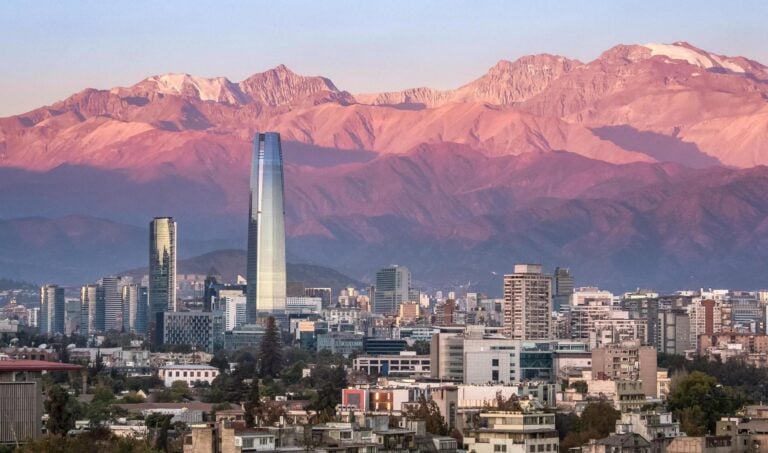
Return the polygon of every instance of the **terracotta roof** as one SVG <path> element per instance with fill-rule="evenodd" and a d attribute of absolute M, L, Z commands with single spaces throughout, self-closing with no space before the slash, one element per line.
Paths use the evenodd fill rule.
<path fill-rule="evenodd" d="M 80 371 L 83 367 L 79 365 L 36 360 L 12 360 L 0 360 L 0 372 L 12 372 L 35 371 Z"/>

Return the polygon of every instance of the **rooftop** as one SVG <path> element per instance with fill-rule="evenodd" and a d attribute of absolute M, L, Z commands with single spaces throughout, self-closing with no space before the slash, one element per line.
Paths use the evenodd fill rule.
<path fill-rule="evenodd" d="M 187 370 L 191 369 L 196 370 L 218 370 L 218 368 L 209 365 L 193 364 L 187 365 L 166 365 L 159 368 L 162 369 L 183 369 Z"/>
<path fill-rule="evenodd" d="M 46 371 L 77 371 L 82 370 L 83 366 L 63 363 L 34 360 L 14 360 L 0 360 L 0 373 L 3 372 Z"/>
<path fill-rule="evenodd" d="M 117 406 L 130 412 L 140 412 L 146 410 L 175 410 L 188 409 L 186 410 L 209 412 L 213 410 L 213 404 L 194 401 L 193 402 L 179 403 L 153 403 L 149 402 L 132 404 L 118 404 Z"/>

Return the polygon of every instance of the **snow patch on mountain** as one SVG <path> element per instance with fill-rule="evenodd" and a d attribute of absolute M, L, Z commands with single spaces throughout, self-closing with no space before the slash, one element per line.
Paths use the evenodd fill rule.
<path fill-rule="evenodd" d="M 236 93 L 233 93 L 232 83 L 227 79 L 223 77 L 211 78 L 212 79 L 195 77 L 185 74 L 178 74 L 173 73 L 150 77 L 147 81 L 154 82 L 159 93 L 180 95 L 187 94 L 193 90 L 202 101 L 215 101 L 219 102 L 224 101 L 233 103 L 238 101 Z"/>
<path fill-rule="evenodd" d="M 703 52 L 692 48 L 677 44 L 670 44 L 650 43 L 642 46 L 650 50 L 652 56 L 664 56 L 673 60 L 682 60 L 699 67 L 709 69 L 715 67 L 723 68 L 733 72 L 744 73 L 745 71 L 742 67 L 735 63 L 709 53 Z"/>

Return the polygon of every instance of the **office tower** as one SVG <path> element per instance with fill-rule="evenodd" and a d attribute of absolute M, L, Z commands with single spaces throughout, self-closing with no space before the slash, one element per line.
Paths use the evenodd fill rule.
<path fill-rule="evenodd" d="M 61 288 L 56 285 L 45 285 L 41 287 L 40 300 L 40 312 L 39 329 L 42 334 L 53 335 L 59 333 L 63 334 L 65 329 L 65 307 L 64 288 Z"/>
<path fill-rule="evenodd" d="M 123 331 L 130 332 L 139 335 L 146 335 L 147 310 L 148 304 L 148 289 L 138 284 L 129 284 L 122 287 L 123 319 Z"/>
<path fill-rule="evenodd" d="M 81 287 L 80 298 L 80 309 L 81 313 L 80 330 L 80 334 L 84 336 L 92 335 L 99 331 L 97 317 L 97 308 L 99 301 L 100 286 L 96 284 L 89 284 Z"/>
<path fill-rule="evenodd" d="M 303 294 L 306 297 L 317 297 L 321 298 L 322 302 L 322 308 L 327 308 L 331 305 L 332 297 L 332 292 L 331 288 L 305 288 Z"/>
<path fill-rule="evenodd" d="M 555 311 L 561 311 L 562 307 L 568 307 L 570 300 L 570 298 L 574 291 L 574 279 L 570 272 L 570 270 L 566 268 L 556 267 L 554 272 L 553 293 L 553 307 Z"/>
<path fill-rule="evenodd" d="M 409 300 L 409 294 L 411 286 L 411 274 L 407 268 L 395 265 L 381 269 L 376 274 L 376 280 L 375 291 L 373 301 L 373 312 L 379 314 L 394 314 L 398 312 L 400 304 Z"/>
<path fill-rule="evenodd" d="M 123 325 L 123 312 L 122 289 L 124 284 L 121 277 L 111 276 L 102 278 L 101 283 L 103 298 L 104 328 L 104 332 L 112 330 L 117 331 L 122 331 Z"/>
<path fill-rule="evenodd" d="M 157 217 L 151 222 L 149 228 L 149 281 L 148 292 L 149 302 L 148 325 L 153 344 L 157 346 L 162 344 L 163 332 L 162 326 L 164 313 L 175 309 L 176 297 L 176 260 L 177 226 L 172 217 Z"/>
<path fill-rule="evenodd" d="M 543 274 L 541 265 L 529 264 L 515 264 L 514 273 L 504 276 L 503 332 L 506 337 L 525 340 L 548 339 L 552 338 L 552 276 Z"/>
<path fill-rule="evenodd" d="M 283 164 L 280 137 L 279 133 L 258 133 L 254 139 L 251 165 L 247 263 L 247 318 L 249 323 L 255 323 L 259 312 L 267 312 L 284 311 L 286 294 L 285 231 Z"/>
<path fill-rule="evenodd" d="M 72 335 L 79 332 L 81 319 L 80 312 L 80 302 L 76 299 L 65 299 L 65 329 L 64 331 L 65 335 Z"/>

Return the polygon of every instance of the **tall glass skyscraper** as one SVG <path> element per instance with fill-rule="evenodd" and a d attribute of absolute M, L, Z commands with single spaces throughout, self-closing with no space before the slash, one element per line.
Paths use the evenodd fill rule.
<path fill-rule="evenodd" d="M 41 287 L 40 298 L 40 311 L 39 328 L 40 332 L 49 335 L 53 335 L 57 333 L 65 334 L 65 307 L 64 288 L 54 285 L 45 285 Z"/>
<path fill-rule="evenodd" d="M 246 307 L 247 321 L 251 323 L 255 322 L 259 312 L 277 312 L 285 310 L 286 288 L 285 235 L 283 162 L 280 137 L 278 133 L 258 133 L 254 139 L 251 168 L 247 264 L 247 288 Z"/>
<path fill-rule="evenodd" d="M 153 344 L 158 345 L 162 344 L 163 334 L 163 314 L 168 311 L 174 311 L 176 302 L 176 262 L 177 226 L 172 217 L 157 217 L 150 223 L 149 232 L 149 285 L 148 289 L 149 309 L 148 327 L 152 338 Z"/>
<path fill-rule="evenodd" d="M 87 337 L 103 330 L 103 326 L 99 325 L 98 315 L 101 287 L 96 284 L 90 284 L 81 287 L 81 311 L 80 334 Z M 103 325 L 103 317 L 102 322 Z"/>
<path fill-rule="evenodd" d="M 104 331 L 122 331 L 123 326 L 122 289 L 124 285 L 121 277 L 111 276 L 101 278 L 101 285 L 104 297 L 103 301 Z"/>
<path fill-rule="evenodd" d="M 395 265 L 381 269 L 376 274 L 376 283 L 373 302 L 373 312 L 379 314 L 395 314 L 399 309 L 400 304 L 409 300 L 411 285 L 411 274 L 407 267 Z"/>

